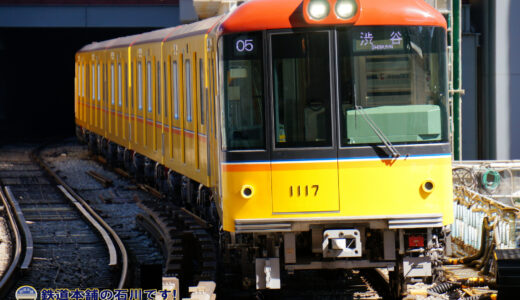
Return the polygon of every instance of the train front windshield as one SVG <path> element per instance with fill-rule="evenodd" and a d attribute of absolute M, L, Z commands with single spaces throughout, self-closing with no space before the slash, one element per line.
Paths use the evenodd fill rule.
<path fill-rule="evenodd" d="M 366 119 L 375 123 L 391 143 L 418 143 L 447 141 L 447 114 L 446 110 L 447 88 L 446 53 L 445 34 L 442 28 L 428 27 L 384 27 L 360 27 L 338 32 L 338 49 L 340 109 L 340 127 L 343 146 L 359 144 L 380 144 L 381 140 L 370 127 Z"/>
<path fill-rule="evenodd" d="M 224 36 L 222 46 L 223 119 L 224 133 L 223 146 L 225 150 L 242 150 L 265 149 L 271 142 L 275 148 L 332 148 L 336 145 L 343 147 L 362 145 L 383 144 L 380 132 L 393 144 L 439 143 L 448 141 L 447 102 L 446 37 L 443 29 L 434 27 L 375 26 L 297 31 L 276 31 L 263 35 L 259 32 Z M 272 134 L 266 134 L 265 128 L 269 121 Z M 341 138 L 341 142 L 335 143 L 335 131 Z"/>

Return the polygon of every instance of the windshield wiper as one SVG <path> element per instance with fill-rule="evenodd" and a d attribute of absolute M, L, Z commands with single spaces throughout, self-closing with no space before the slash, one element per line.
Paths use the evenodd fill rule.
<path fill-rule="evenodd" d="M 383 143 L 392 156 L 392 157 L 397 158 L 401 155 L 398 151 L 393 145 L 388 138 L 382 131 L 375 123 L 365 111 L 365 110 L 362 106 L 356 105 L 355 108 L 361 115 L 363 118 L 378 137 Z"/>

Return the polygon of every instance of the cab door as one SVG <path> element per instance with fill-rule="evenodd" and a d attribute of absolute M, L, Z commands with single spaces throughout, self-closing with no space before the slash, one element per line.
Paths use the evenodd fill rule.
<path fill-rule="evenodd" d="M 110 63 L 107 76 L 108 76 L 108 99 L 109 97 L 108 104 L 107 114 L 108 120 L 108 127 L 109 137 L 113 138 L 118 135 L 115 129 L 116 121 L 115 123 L 116 115 L 116 103 L 115 80 L 115 68 L 116 60 L 111 57 Z M 113 56 L 113 51 L 110 55 Z"/>
<path fill-rule="evenodd" d="M 337 144 L 335 138 L 335 108 L 335 98 L 332 72 L 333 68 L 331 42 L 333 35 L 331 31 L 321 30 L 322 31 L 282 32 L 268 34 L 270 52 L 270 85 L 272 104 L 272 141 L 273 149 L 271 157 L 272 187 L 272 213 L 317 212 L 326 212 L 339 211 Z"/>

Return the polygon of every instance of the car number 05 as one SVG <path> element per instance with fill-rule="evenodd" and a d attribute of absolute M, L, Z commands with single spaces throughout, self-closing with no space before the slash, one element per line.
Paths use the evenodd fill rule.
<path fill-rule="evenodd" d="M 252 52 L 254 49 L 253 40 L 251 39 L 247 39 L 245 40 L 237 40 L 236 45 L 236 50 L 239 52 Z"/>

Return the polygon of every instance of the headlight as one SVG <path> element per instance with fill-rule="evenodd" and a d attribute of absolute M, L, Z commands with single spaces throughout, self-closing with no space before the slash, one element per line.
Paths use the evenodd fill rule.
<path fill-rule="evenodd" d="M 355 0 L 338 0 L 335 7 L 335 11 L 337 16 L 342 19 L 349 19 L 353 17 L 356 14 L 357 10 L 357 4 Z"/>
<path fill-rule="evenodd" d="M 315 19 L 316 20 L 320 20 L 328 16 L 330 7 L 328 1 L 322 0 L 311 0 L 308 6 L 308 12 L 311 18 Z"/>

